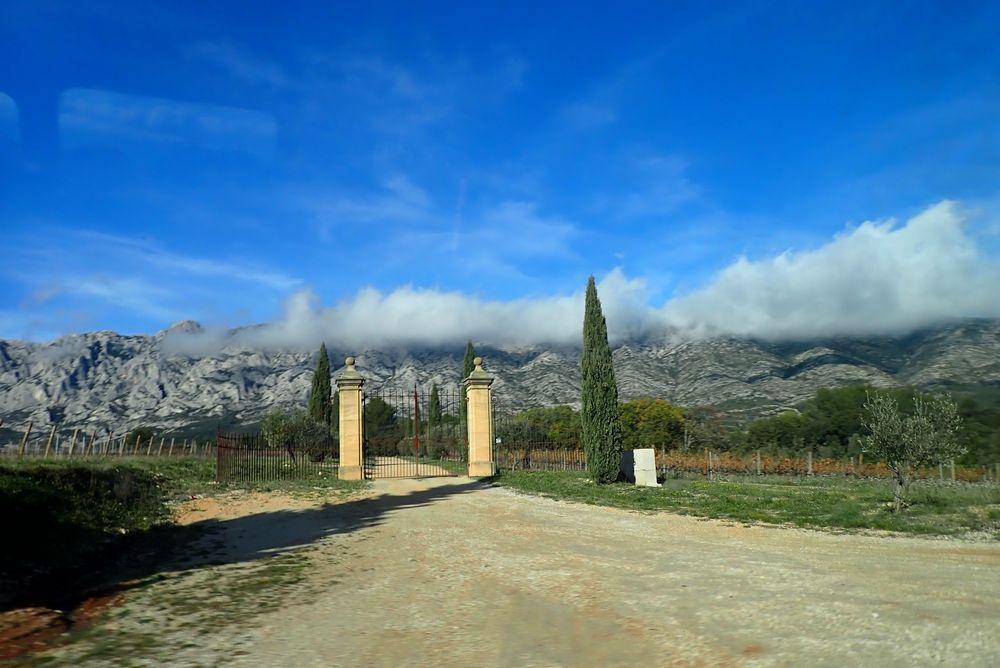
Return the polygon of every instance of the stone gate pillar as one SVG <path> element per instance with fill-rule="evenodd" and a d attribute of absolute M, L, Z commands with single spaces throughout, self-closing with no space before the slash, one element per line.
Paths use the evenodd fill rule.
<path fill-rule="evenodd" d="M 346 357 L 346 368 L 336 380 L 339 398 L 339 478 L 345 480 L 360 480 L 364 478 L 363 463 L 363 413 L 362 390 L 364 379 L 355 369 L 355 358 Z"/>
<path fill-rule="evenodd" d="M 493 457 L 493 445 L 494 437 L 491 398 L 491 385 L 494 379 L 482 369 L 483 359 L 477 356 L 474 360 L 475 369 L 463 382 L 467 396 L 467 423 L 469 447 L 469 459 L 468 476 L 473 477 L 488 477 L 496 473 Z"/>

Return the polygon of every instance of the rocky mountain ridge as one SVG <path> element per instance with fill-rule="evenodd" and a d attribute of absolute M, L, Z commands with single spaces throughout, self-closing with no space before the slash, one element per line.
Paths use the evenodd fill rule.
<path fill-rule="evenodd" d="M 9 428 L 31 419 L 37 426 L 58 423 L 61 428 L 127 428 L 146 425 L 159 430 L 182 430 L 210 424 L 228 425 L 256 423 L 270 407 L 304 407 L 310 385 L 315 352 L 267 351 L 225 346 L 215 354 L 195 357 L 173 354 L 162 344 L 166 336 L 197 329 L 195 323 L 182 323 L 152 336 L 128 336 L 106 331 L 66 336 L 50 343 L 0 341 L 0 416 Z M 617 345 L 613 354 L 622 397 L 657 396 L 685 406 L 712 404 L 737 419 L 775 412 L 808 399 L 820 388 L 865 383 L 877 386 L 912 385 L 924 388 L 1000 384 L 1000 320 L 970 320 L 920 331 L 905 336 L 780 343 L 732 338 L 633 341 Z M 542 405 L 575 404 L 579 401 L 579 349 L 567 346 L 482 346 L 476 348 L 496 378 L 495 393 L 502 408 L 513 410 Z M 368 386 L 458 385 L 463 347 L 444 349 L 330 351 L 335 375 L 347 353 L 356 354 L 359 371 L 368 378 Z"/>

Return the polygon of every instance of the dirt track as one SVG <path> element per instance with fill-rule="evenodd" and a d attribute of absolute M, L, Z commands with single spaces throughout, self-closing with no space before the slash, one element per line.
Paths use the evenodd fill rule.
<path fill-rule="evenodd" d="M 499 666 L 638 665 L 1000 665 L 1000 546 L 984 543 L 828 534 L 788 529 L 737 526 L 665 514 L 646 514 L 544 500 L 457 479 L 377 481 L 374 494 L 323 508 L 302 503 L 289 511 L 286 501 L 202 502 L 188 518 L 223 518 L 194 569 L 128 595 L 121 614 L 105 624 L 120 636 L 131 627 L 157 630 L 131 657 L 138 663 L 323 666 L 476 665 Z M 164 613 L 160 601 L 172 596 L 196 596 L 208 586 L 243 576 L 266 556 L 291 550 L 310 560 L 303 579 L 283 586 L 277 605 L 236 623 L 210 625 L 191 642 L 190 631 L 172 630 L 178 613 Z M 96 627 L 92 635 L 52 655 L 68 662 L 98 663 L 95 642 L 108 636 Z M 243 590 L 247 611 L 261 594 Z"/>

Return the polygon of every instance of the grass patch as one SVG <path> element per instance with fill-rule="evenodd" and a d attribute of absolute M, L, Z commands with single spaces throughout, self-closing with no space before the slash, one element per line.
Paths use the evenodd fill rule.
<path fill-rule="evenodd" d="M 73 665 L 95 663 L 111 663 L 118 665 L 182 662 L 185 654 L 206 665 L 224 665 L 234 657 L 243 655 L 239 647 L 202 645 L 221 628 L 236 624 L 250 629 L 258 616 L 309 597 L 317 588 L 328 585 L 329 581 L 306 583 L 311 560 L 304 552 L 290 551 L 253 562 L 228 565 L 206 571 L 199 569 L 149 576 L 137 585 L 144 591 L 124 606 L 110 610 L 103 622 L 74 634 L 71 644 L 50 655 L 37 658 L 38 665 Z"/>
<path fill-rule="evenodd" d="M 649 511 L 660 510 L 696 516 L 827 529 L 872 529 L 923 535 L 961 535 L 970 532 L 985 532 L 1000 540 L 1000 485 L 943 485 L 936 483 L 915 483 L 911 489 L 911 506 L 899 514 L 892 513 L 887 505 L 892 498 L 891 482 L 848 478 L 793 478 L 774 476 L 735 478 L 712 481 L 690 478 L 673 478 L 666 480 L 661 488 L 641 488 L 629 484 L 595 485 L 582 471 L 504 471 L 494 478 L 498 484 L 529 493 L 585 503 Z"/>

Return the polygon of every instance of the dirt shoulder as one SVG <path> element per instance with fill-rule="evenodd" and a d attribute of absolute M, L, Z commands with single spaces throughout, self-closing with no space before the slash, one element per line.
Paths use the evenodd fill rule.
<path fill-rule="evenodd" d="M 667 664 L 753 665 L 822 664 L 908 665 L 935 662 L 947 665 L 994 665 L 1000 661 L 1000 546 L 962 541 L 880 537 L 738 525 L 661 513 L 647 513 L 553 501 L 459 479 L 378 481 L 370 493 L 321 501 L 271 495 L 195 500 L 183 508 L 183 521 L 212 525 L 184 562 L 128 593 L 123 604 L 88 633 L 47 656 L 57 663 L 98 664 L 112 656 L 125 663 L 287 665 L 468 665 L 511 666 Z"/>

